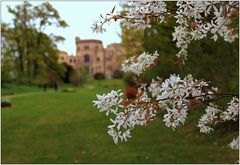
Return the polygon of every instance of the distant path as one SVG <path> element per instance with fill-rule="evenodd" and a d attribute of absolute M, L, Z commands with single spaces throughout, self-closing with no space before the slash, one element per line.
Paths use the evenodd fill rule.
<path fill-rule="evenodd" d="M 2 98 L 9 99 L 17 97 L 28 96 L 35 95 L 43 93 L 44 92 L 30 92 L 32 93 L 27 93 L 17 94 L 6 96 L 2 96 Z"/>

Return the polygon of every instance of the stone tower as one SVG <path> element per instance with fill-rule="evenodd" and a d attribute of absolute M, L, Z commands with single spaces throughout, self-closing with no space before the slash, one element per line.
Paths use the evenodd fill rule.
<path fill-rule="evenodd" d="M 59 54 L 59 62 L 61 63 L 65 63 L 72 66 L 73 68 L 78 69 L 83 66 L 87 68 L 89 72 L 89 75 L 92 79 L 96 73 L 100 73 L 104 74 L 107 78 L 109 78 L 113 77 L 114 72 L 121 69 L 121 56 L 122 52 L 121 45 L 115 43 L 108 45 L 106 49 L 104 48 L 101 40 L 91 39 L 85 39 L 83 40 L 79 38 L 81 37 L 75 37 L 76 49 L 76 55 L 69 56 L 66 51 L 60 51 Z"/>
<path fill-rule="evenodd" d="M 104 65 L 105 57 L 104 59 L 105 53 L 105 49 L 103 48 L 102 41 L 93 39 L 86 40 L 82 40 L 78 37 L 76 37 L 76 55 L 79 59 L 80 61 L 79 65 L 82 66 L 84 66 L 88 68 L 90 75 L 92 75 L 92 76 L 97 73 L 103 73 L 103 75 L 105 71 L 104 69 Z"/>

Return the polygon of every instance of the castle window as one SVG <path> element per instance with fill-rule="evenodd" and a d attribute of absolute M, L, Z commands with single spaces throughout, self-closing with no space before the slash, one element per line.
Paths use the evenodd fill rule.
<path fill-rule="evenodd" d="M 96 58 L 97 62 L 100 62 L 100 58 L 98 57 Z"/>
<path fill-rule="evenodd" d="M 62 60 L 65 60 L 63 59 L 65 58 L 61 57 Z"/>
<path fill-rule="evenodd" d="M 72 63 L 72 59 L 70 59 L 70 63 Z"/>
<path fill-rule="evenodd" d="M 89 46 L 84 46 L 84 50 L 89 50 Z"/>
<path fill-rule="evenodd" d="M 90 61 L 90 56 L 87 54 L 85 54 L 84 57 L 84 63 L 89 63 Z"/>

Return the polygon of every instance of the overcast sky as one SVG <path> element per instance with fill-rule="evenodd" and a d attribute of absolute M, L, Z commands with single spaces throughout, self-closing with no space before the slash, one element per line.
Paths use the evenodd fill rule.
<path fill-rule="evenodd" d="M 49 27 L 45 32 L 49 34 L 52 33 L 64 36 L 66 40 L 62 43 L 58 43 L 58 49 L 66 51 L 70 54 L 75 55 L 75 37 L 78 36 L 82 39 L 99 39 L 103 41 L 104 47 L 111 43 L 117 43 L 121 42 L 121 38 L 119 36 L 121 33 L 120 23 L 113 23 L 107 26 L 107 32 L 101 34 L 97 34 L 92 32 L 91 25 L 99 18 L 100 14 L 104 14 L 110 11 L 116 5 L 115 11 L 120 10 L 119 1 L 114 1 L 96 2 L 92 1 L 88 2 L 80 1 L 66 1 L 50 1 L 54 8 L 57 9 L 62 19 L 63 19 L 68 23 L 69 27 L 65 28 Z M 10 23 L 13 17 L 9 14 L 7 10 L 7 6 L 14 7 L 22 2 L 10 1 L 2 1 L 2 21 L 6 23 Z M 37 5 L 42 3 L 44 1 L 28 1 L 33 5 Z"/>

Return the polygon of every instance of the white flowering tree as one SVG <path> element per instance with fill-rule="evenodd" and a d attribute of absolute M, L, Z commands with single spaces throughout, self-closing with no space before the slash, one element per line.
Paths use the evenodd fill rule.
<path fill-rule="evenodd" d="M 111 91 L 110 93 L 102 95 L 97 95 L 97 100 L 93 102 L 101 112 L 105 112 L 107 116 L 111 113 L 115 115 L 115 119 L 110 119 L 112 124 L 108 126 L 108 133 L 113 139 L 116 144 L 120 141 L 127 141 L 131 136 L 131 131 L 138 125 L 142 126 L 155 119 L 157 116 L 162 115 L 166 126 L 170 127 L 174 130 L 180 125 L 185 123 L 190 107 L 193 103 L 202 103 L 207 104 L 206 113 L 199 119 L 198 126 L 201 133 L 208 133 L 213 131 L 213 125 L 231 120 L 238 121 L 239 117 L 239 103 L 238 94 L 226 93 L 219 93 L 217 88 L 211 86 L 211 83 L 204 80 L 196 80 L 190 74 L 183 78 L 176 74 L 172 74 L 165 80 L 158 77 L 154 78 L 150 84 L 140 83 L 137 92 L 136 98 L 130 99 L 123 95 L 122 91 Z M 231 43 L 238 38 L 239 1 L 180 1 L 176 2 L 177 10 L 170 9 L 164 1 L 147 1 L 143 2 L 135 1 L 126 2 L 131 6 L 127 12 L 115 12 L 115 7 L 108 13 L 104 16 L 101 14 L 100 21 L 93 24 L 92 28 L 94 32 L 102 32 L 106 31 L 105 24 L 116 21 L 120 21 L 123 27 L 127 28 L 132 27 L 139 29 L 151 28 L 151 24 L 153 21 L 160 24 L 165 22 L 174 17 L 177 25 L 172 34 L 173 40 L 180 51 L 175 55 L 184 63 L 187 59 L 188 54 L 187 52 L 189 43 L 195 40 L 199 40 L 207 37 L 216 41 L 220 36 L 225 41 Z M 122 69 L 125 72 L 130 72 L 139 76 L 151 66 L 156 63 L 159 53 L 151 54 L 144 52 L 138 56 L 131 57 L 123 62 Z M 232 98 L 228 105 L 224 108 L 216 104 L 216 100 L 229 97 Z M 236 137 L 230 144 L 231 149 L 239 149 L 239 137 Z"/>

